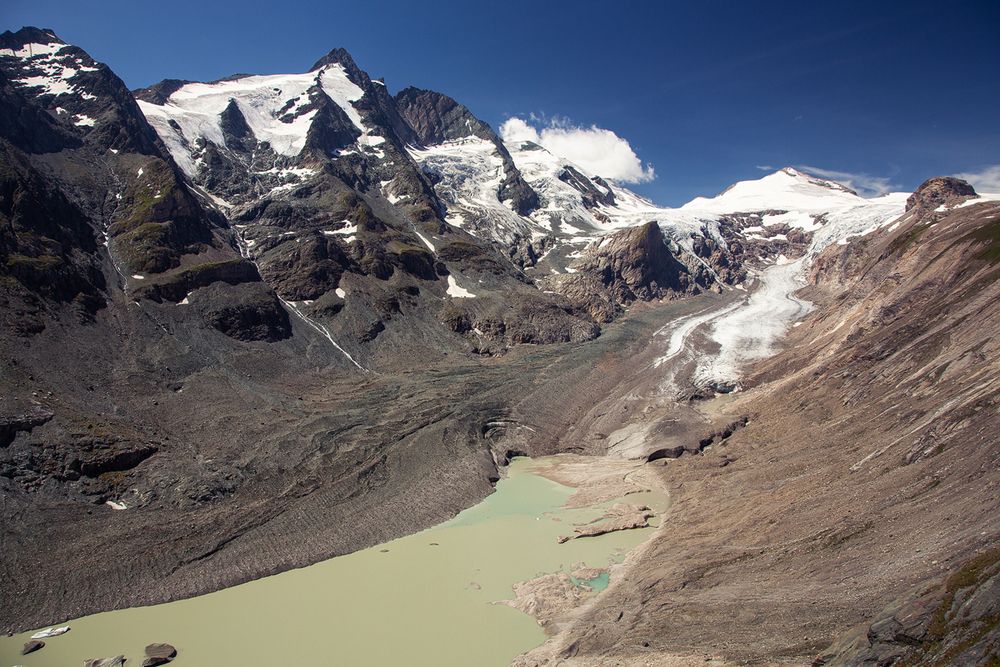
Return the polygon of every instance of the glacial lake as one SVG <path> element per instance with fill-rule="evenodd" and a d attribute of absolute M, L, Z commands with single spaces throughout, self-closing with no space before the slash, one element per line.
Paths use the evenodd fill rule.
<path fill-rule="evenodd" d="M 368 665 L 487 666 L 508 664 L 515 656 L 543 643 L 547 637 L 534 618 L 498 601 L 514 598 L 512 585 L 546 573 L 572 572 L 579 563 L 601 568 L 618 561 L 652 534 L 652 527 L 572 540 L 559 545 L 557 537 L 571 533 L 573 525 L 594 521 L 616 500 L 576 510 L 563 507 L 574 491 L 534 472 L 541 463 L 558 461 L 558 456 L 539 460 L 515 459 L 492 495 L 443 524 L 381 545 L 202 596 L 164 604 L 101 613 L 59 624 L 72 626 L 68 633 L 45 640 L 45 648 L 23 657 L 19 651 L 31 632 L 0 638 L 0 667 L 69 667 L 82 665 L 85 659 L 125 654 L 129 665 L 141 665 L 145 645 L 161 641 L 174 645 L 180 651 L 172 666 Z M 652 491 L 628 495 L 628 502 L 650 505 L 660 514 L 666 497 Z M 595 596 L 610 583 L 605 575 L 579 585 L 590 585 Z"/>

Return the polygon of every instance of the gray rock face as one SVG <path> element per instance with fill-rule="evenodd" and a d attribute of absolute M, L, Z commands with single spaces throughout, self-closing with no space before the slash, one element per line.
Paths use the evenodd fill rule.
<path fill-rule="evenodd" d="M 493 143 L 503 163 L 504 176 L 497 195 L 500 201 L 509 201 L 514 211 L 525 216 L 539 206 L 538 195 L 524 180 L 503 143 L 492 129 L 473 115 L 469 109 L 447 96 L 436 92 L 409 87 L 399 92 L 394 98 L 401 115 L 411 127 L 416 138 L 422 145 L 433 145 L 470 136 L 474 136 Z"/>
<path fill-rule="evenodd" d="M 52 419 L 53 413 L 43 409 L 36 409 L 33 413 L 20 414 L 5 416 L 0 416 L 0 447 L 5 447 L 11 444 L 19 432 L 25 432 L 30 433 L 35 427 L 43 425 Z"/>
<path fill-rule="evenodd" d="M 209 325 L 226 335 L 239 341 L 258 341 L 273 342 L 285 339 L 292 335 L 291 324 L 287 313 L 272 290 L 257 282 L 232 285 L 217 282 L 195 292 L 190 299 L 192 305 Z"/>
<path fill-rule="evenodd" d="M 601 205 L 612 206 L 616 203 L 614 194 L 607 182 L 599 177 L 591 179 L 586 177 L 573 167 L 566 165 L 558 175 L 559 179 L 569 184 L 580 192 L 585 207 L 593 209 Z"/>
<path fill-rule="evenodd" d="M 946 580 L 926 594 L 889 605 L 875 621 L 857 627 L 844 635 L 813 662 L 814 667 L 833 665 L 861 666 L 868 665 L 888 666 L 902 661 L 909 665 L 919 666 L 944 664 L 965 665 L 986 665 L 1000 647 L 1000 629 L 996 620 L 1000 614 L 1000 551 L 991 550 L 965 563 Z"/>
<path fill-rule="evenodd" d="M 597 246 L 586 251 L 585 256 L 571 266 L 578 272 L 559 277 L 554 287 L 572 301 L 585 307 L 596 320 L 606 322 L 616 318 L 630 303 L 696 293 L 705 288 L 709 281 L 705 275 L 693 272 L 672 253 L 657 223 L 651 222 L 645 225 L 628 228 L 604 238 Z"/>
<path fill-rule="evenodd" d="M 22 153 L 6 143 L 0 147 L 0 275 L 10 278 L 2 287 L 7 304 L 4 317 L 17 332 L 27 335 L 43 330 L 46 324 L 40 313 L 46 301 L 70 305 L 80 318 L 89 318 L 105 304 L 106 279 L 94 254 L 98 247 L 96 235 L 84 211 L 74 203 Z"/>

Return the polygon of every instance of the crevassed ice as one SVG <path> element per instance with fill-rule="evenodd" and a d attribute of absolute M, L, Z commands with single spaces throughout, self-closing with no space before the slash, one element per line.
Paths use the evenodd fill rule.
<path fill-rule="evenodd" d="M 177 162 L 188 175 L 194 175 L 199 167 L 189 153 L 189 146 L 200 138 L 225 147 L 220 115 L 233 99 L 258 141 L 268 142 L 276 153 L 291 157 L 299 154 L 304 147 L 307 135 L 316 111 L 312 110 L 295 116 L 297 112 L 310 102 L 310 88 L 318 84 L 323 93 L 339 106 L 361 133 L 358 143 L 365 146 L 378 146 L 386 140 L 382 137 L 370 134 L 354 104 L 365 92 L 349 79 L 343 67 L 337 63 L 323 67 L 320 71 L 299 74 L 250 76 L 223 82 L 187 84 L 173 93 L 163 106 L 139 101 L 140 108 L 166 145 Z M 280 119 L 292 115 L 291 123 Z M 171 125 L 171 120 L 180 127 L 179 132 Z"/>

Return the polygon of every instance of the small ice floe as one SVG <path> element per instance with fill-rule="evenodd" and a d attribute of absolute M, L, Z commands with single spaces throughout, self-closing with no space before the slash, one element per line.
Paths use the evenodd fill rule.
<path fill-rule="evenodd" d="M 43 630 L 38 631 L 30 636 L 31 639 L 40 639 L 58 636 L 64 634 L 70 630 L 70 626 L 63 626 L 61 627 L 53 627 Z"/>
<path fill-rule="evenodd" d="M 108 500 L 104 503 L 108 506 L 113 510 L 119 511 L 129 509 L 125 503 Z"/>

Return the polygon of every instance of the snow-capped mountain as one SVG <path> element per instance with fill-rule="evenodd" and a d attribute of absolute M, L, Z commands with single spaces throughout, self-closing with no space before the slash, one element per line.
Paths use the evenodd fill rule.
<path fill-rule="evenodd" d="M 662 207 L 529 141 L 504 142 L 467 108 L 441 93 L 410 88 L 390 97 L 383 82 L 370 79 L 344 51 L 336 50 L 304 74 L 239 77 L 212 83 L 165 82 L 139 93 L 140 107 L 185 173 L 235 220 L 247 252 L 292 307 L 306 307 L 331 289 L 320 281 L 294 279 L 295 289 L 289 288 L 287 241 L 304 242 L 299 230 L 260 212 L 275 209 L 279 201 L 311 223 L 324 219 L 324 241 L 349 253 L 359 239 L 357 222 L 346 215 L 324 216 L 314 194 L 317 185 L 333 175 L 377 209 L 390 211 L 435 254 L 443 240 L 465 233 L 497 248 L 528 274 L 542 290 L 565 295 L 602 322 L 617 316 L 634 300 L 675 296 L 704 289 L 727 290 L 759 277 L 764 287 L 755 300 L 778 313 L 755 341 L 738 340 L 744 355 L 764 352 L 802 308 L 785 308 L 810 258 L 828 245 L 869 233 L 902 214 L 906 194 L 892 194 L 868 200 L 837 183 L 790 168 L 732 186 L 716 197 L 699 197 L 679 208 Z M 651 243 L 667 245 L 670 271 L 654 268 L 627 277 L 607 268 Z M 631 228 L 645 228 L 654 222 L 661 232 L 652 242 L 648 232 L 624 234 L 609 245 L 607 237 Z M 733 375 L 738 364 L 723 361 L 724 370 L 703 374 L 720 382 Z M 729 324 L 744 333 L 753 330 L 738 321 L 715 326 L 720 342 Z M 439 221 L 436 228 L 420 227 L 430 218 Z"/>
<path fill-rule="evenodd" d="M 444 94 L 409 87 L 392 96 L 383 81 L 370 78 L 342 48 L 331 51 L 306 72 L 282 75 L 243 75 L 208 83 L 168 80 L 130 95 L 109 69 L 47 31 L 31 29 L 5 35 L 0 57 L 14 96 L 26 96 L 54 128 L 46 136 L 95 146 L 103 162 L 130 164 L 109 172 L 109 195 L 128 204 L 150 198 L 164 227 L 115 223 L 127 206 L 100 222 L 110 256 L 126 285 L 181 301 L 201 283 L 172 277 L 201 244 L 225 255 L 238 247 L 247 276 L 256 272 L 290 314 L 307 324 L 353 365 L 412 338 L 414 326 L 378 304 L 393 303 L 401 289 L 416 293 L 410 317 L 428 318 L 426 297 L 450 298 L 454 312 L 442 315 L 453 333 L 480 350 L 495 336 L 507 341 L 512 321 L 496 327 L 503 300 L 515 293 L 526 309 L 548 308 L 559 321 L 568 303 L 602 322 L 620 315 L 632 301 L 741 287 L 772 264 L 795 259 L 878 228 L 902 212 L 902 194 L 867 200 L 838 184 L 790 169 L 735 185 L 715 198 L 698 198 L 679 208 L 664 208 L 529 141 L 504 142 L 470 110 Z M 546 334 L 518 334 L 516 338 L 585 335 L 575 315 Z M 131 163 L 135 153 L 156 156 L 162 165 Z M 178 225 L 179 212 L 200 223 Z"/>
<path fill-rule="evenodd" d="M 783 228 L 794 229 L 813 234 L 809 250 L 816 253 L 831 242 L 846 241 L 849 237 L 865 235 L 902 214 L 909 193 L 889 193 L 879 197 L 866 199 L 839 183 L 813 176 L 790 167 L 786 167 L 760 179 L 739 182 L 713 198 L 697 197 L 679 209 L 697 215 L 712 215 L 753 223 L 742 227 L 741 232 L 746 239 L 779 238 Z"/>

